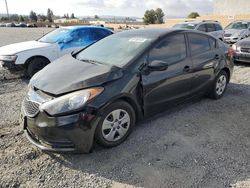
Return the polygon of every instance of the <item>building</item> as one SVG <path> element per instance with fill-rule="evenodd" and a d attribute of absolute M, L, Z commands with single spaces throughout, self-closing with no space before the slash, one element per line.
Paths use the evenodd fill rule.
<path fill-rule="evenodd" d="M 214 15 L 220 15 L 229 16 L 233 17 L 237 15 L 245 15 L 250 14 L 250 0 L 214 0 Z"/>

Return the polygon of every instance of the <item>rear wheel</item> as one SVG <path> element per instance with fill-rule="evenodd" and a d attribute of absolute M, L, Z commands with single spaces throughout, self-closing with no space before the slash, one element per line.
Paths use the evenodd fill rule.
<path fill-rule="evenodd" d="M 36 57 L 38 58 L 35 58 L 32 60 L 30 62 L 27 69 L 27 73 L 29 77 L 31 77 L 36 73 L 41 70 L 47 65 L 50 63 L 49 60 L 45 59 L 47 58 L 40 57 Z"/>
<path fill-rule="evenodd" d="M 104 114 L 103 114 L 101 119 L 98 124 L 95 135 L 97 142 L 101 145 L 105 147 L 111 147 L 116 146 L 122 143 L 127 137 L 130 133 L 135 123 L 135 113 L 133 108 L 127 103 L 122 101 L 118 101 L 118 102 L 113 103 L 106 108 Z"/>
<path fill-rule="evenodd" d="M 218 75 L 214 81 L 212 88 L 210 92 L 210 97 L 214 99 L 218 99 L 222 97 L 226 90 L 229 80 L 229 76 L 227 72 L 223 70 L 218 74 Z"/>

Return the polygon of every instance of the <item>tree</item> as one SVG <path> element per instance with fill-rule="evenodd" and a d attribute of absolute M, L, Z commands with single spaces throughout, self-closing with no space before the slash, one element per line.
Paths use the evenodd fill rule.
<path fill-rule="evenodd" d="M 73 19 L 75 19 L 75 17 L 74 13 L 72 13 L 70 18 Z"/>
<path fill-rule="evenodd" d="M 157 8 L 155 11 L 156 21 L 157 24 L 161 24 L 164 23 L 164 17 L 165 15 L 161 8 Z"/>
<path fill-rule="evenodd" d="M 11 14 L 13 15 L 10 15 L 10 19 L 11 21 L 15 21 L 15 22 L 19 21 L 19 15 L 15 14 Z"/>
<path fill-rule="evenodd" d="M 95 14 L 94 19 L 100 19 L 100 18 L 97 14 L 96 16 Z"/>
<path fill-rule="evenodd" d="M 188 18 L 195 18 L 200 16 L 198 12 L 191 12 L 188 16 Z"/>
<path fill-rule="evenodd" d="M 25 20 L 23 16 L 21 14 L 19 17 L 19 22 L 24 22 Z"/>
<path fill-rule="evenodd" d="M 29 17 L 32 22 L 37 22 L 37 18 L 38 20 L 36 13 L 33 11 L 31 11 Z"/>
<path fill-rule="evenodd" d="M 54 14 L 53 16 L 53 11 L 49 8 L 48 7 L 47 14 L 47 18 L 49 22 L 53 22 L 53 18 Z"/>
<path fill-rule="evenodd" d="M 156 10 L 150 9 L 152 10 L 146 10 L 146 12 L 145 12 L 143 20 L 145 24 L 156 24 L 154 23 L 160 24 L 164 23 L 164 17 L 165 15 L 161 8 L 157 8 Z"/>
<path fill-rule="evenodd" d="M 44 14 L 41 14 L 37 15 L 38 19 L 44 22 L 48 19 L 47 16 L 43 15 Z"/>
<path fill-rule="evenodd" d="M 147 10 L 144 15 L 144 18 L 143 19 L 145 24 L 155 24 L 156 20 L 156 15 L 154 10 L 153 9 L 151 10 Z"/>

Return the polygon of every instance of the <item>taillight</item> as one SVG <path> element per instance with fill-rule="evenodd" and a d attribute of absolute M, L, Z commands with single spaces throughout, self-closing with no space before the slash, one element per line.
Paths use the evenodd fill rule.
<path fill-rule="evenodd" d="M 231 59 L 232 58 L 236 55 L 236 52 L 231 46 L 228 50 L 228 55 Z"/>

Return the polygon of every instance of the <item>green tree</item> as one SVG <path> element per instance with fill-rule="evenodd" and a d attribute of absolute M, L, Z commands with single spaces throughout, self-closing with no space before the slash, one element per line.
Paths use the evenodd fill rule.
<path fill-rule="evenodd" d="M 145 24 L 156 24 L 154 23 L 160 24 L 164 23 L 164 17 L 165 15 L 161 8 L 157 8 L 156 10 L 150 9 L 152 10 L 146 10 L 146 12 L 145 12 L 143 20 Z"/>
<path fill-rule="evenodd" d="M 49 22 L 53 22 L 53 18 L 54 14 L 53 16 L 53 11 L 49 8 L 48 7 L 47 14 L 47 18 Z"/>
<path fill-rule="evenodd" d="M 161 8 L 157 8 L 155 11 L 156 21 L 157 24 L 161 24 L 164 23 L 164 17 L 165 15 Z"/>
<path fill-rule="evenodd" d="M 156 20 L 156 15 L 154 10 L 152 9 L 150 10 L 148 10 L 145 12 L 143 20 L 145 24 L 155 24 Z"/>
<path fill-rule="evenodd" d="M 11 21 L 15 21 L 15 22 L 19 21 L 19 15 L 17 14 L 12 14 L 11 16 L 10 14 L 10 19 Z"/>
<path fill-rule="evenodd" d="M 99 19 L 101 18 L 97 15 L 95 15 L 94 17 L 95 19 Z"/>
<path fill-rule="evenodd" d="M 72 13 L 70 18 L 73 19 L 75 19 L 76 18 L 74 14 L 75 13 Z"/>
<path fill-rule="evenodd" d="M 36 13 L 33 11 L 31 11 L 29 17 L 32 22 L 37 22 L 37 18 L 38 20 Z"/>
<path fill-rule="evenodd" d="M 191 12 L 188 16 L 188 18 L 195 18 L 200 16 L 198 12 Z"/>
<path fill-rule="evenodd" d="M 25 20 L 23 16 L 21 14 L 19 17 L 19 22 L 24 22 Z"/>
<path fill-rule="evenodd" d="M 43 15 L 44 14 L 41 14 L 37 15 L 38 19 L 44 22 L 47 20 L 47 16 Z"/>

